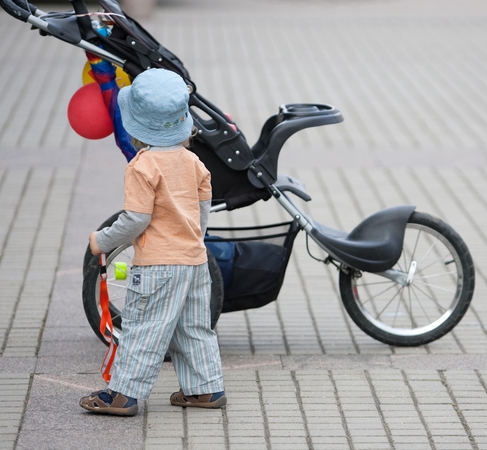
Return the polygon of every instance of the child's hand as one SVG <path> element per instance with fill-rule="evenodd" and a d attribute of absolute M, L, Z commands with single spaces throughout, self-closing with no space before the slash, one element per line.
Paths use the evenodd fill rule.
<path fill-rule="evenodd" d="M 89 239 L 90 249 L 93 255 L 96 256 L 100 255 L 102 252 L 98 246 L 96 242 L 96 239 L 97 231 L 95 231 L 90 234 Z"/>

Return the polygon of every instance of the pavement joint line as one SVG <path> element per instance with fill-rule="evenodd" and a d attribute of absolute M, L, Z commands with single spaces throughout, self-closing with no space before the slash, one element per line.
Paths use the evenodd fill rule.
<path fill-rule="evenodd" d="M 305 432 L 306 442 L 308 446 L 309 450 L 313 450 L 314 446 L 313 445 L 313 441 L 308 424 L 307 417 L 303 404 L 303 401 L 301 395 L 301 390 L 299 382 L 296 377 L 296 373 L 293 369 L 290 373 L 295 389 L 295 393 L 300 412 L 301 414 L 302 422 Z"/>
<path fill-rule="evenodd" d="M 370 375 L 369 371 L 365 369 L 364 373 L 371 393 L 374 401 L 374 403 L 378 413 L 387 438 L 391 447 L 391 449 L 395 449 L 394 440 L 392 435 L 391 430 L 385 418 L 384 413 L 381 407 L 381 403 Z"/>
<path fill-rule="evenodd" d="M 31 373 L 29 377 L 29 382 L 26 397 L 25 395 L 24 406 L 19 424 L 19 428 L 17 436 L 15 443 L 16 446 L 22 430 L 22 428 L 27 410 L 33 383 L 34 379 L 34 373 Z"/>
<path fill-rule="evenodd" d="M 248 312 L 245 310 L 243 313 L 247 330 L 248 340 L 251 355 L 255 355 L 256 353 L 254 341 L 253 336 L 252 329 Z"/>
<path fill-rule="evenodd" d="M 224 408 L 221 408 L 222 420 L 223 429 L 225 445 L 225 450 L 230 450 L 231 446 L 230 445 L 229 424 L 228 416 L 226 407 L 222 407 Z"/>
<path fill-rule="evenodd" d="M 284 322 L 282 317 L 281 308 L 279 303 L 275 302 L 276 314 L 277 318 L 280 328 L 282 334 L 282 338 L 286 354 L 286 355 L 290 355 L 291 351 L 286 333 Z"/>
<path fill-rule="evenodd" d="M 264 400 L 263 393 L 263 389 L 260 377 L 260 373 L 257 369 L 255 372 L 255 382 L 257 386 L 260 406 L 263 423 L 265 439 L 266 446 L 267 450 L 272 450 L 270 438 L 270 434 L 269 421 Z"/>
<path fill-rule="evenodd" d="M 341 423 L 344 430 L 348 445 L 350 450 L 355 450 L 355 447 L 350 429 L 348 425 L 344 410 L 341 401 L 338 391 L 338 388 L 332 371 L 328 369 L 328 377 L 332 384 L 333 393 L 335 398 L 336 405 L 338 409 L 341 420 Z"/>
<path fill-rule="evenodd" d="M 343 302 L 340 302 L 340 310 L 345 323 L 354 348 L 357 354 L 361 353 L 359 345 L 356 340 L 355 336 L 352 330 L 351 320 L 346 312 Z M 340 296 L 339 290 L 336 283 L 332 284 L 336 296 Z M 330 266 L 326 266 L 327 271 L 329 276 L 331 270 L 332 270 Z"/>
<path fill-rule="evenodd" d="M 478 446 L 462 410 L 458 404 L 457 400 L 453 391 L 449 384 L 446 376 L 445 375 L 444 371 L 438 371 L 438 375 L 449 396 L 451 399 L 453 408 L 458 416 L 460 422 L 463 427 L 472 446 L 473 450 L 480 450 L 479 446 Z"/>
<path fill-rule="evenodd" d="M 296 270 L 300 281 L 303 293 L 305 298 L 308 311 L 313 327 L 316 339 L 318 343 L 320 349 L 323 354 L 327 354 L 322 340 L 320 335 L 319 330 L 313 310 L 311 303 L 310 296 L 306 287 L 302 271 L 298 263 L 297 257 L 295 253 L 290 253 L 296 266 Z M 306 244 L 308 244 L 308 237 L 306 234 Z M 309 249 L 307 246 L 309 255 L 311 256 L 311 253 L 309 253 Z"/>
<path fill-rule="evenodd" d="M 487 383 L 486 383 L 484 378 L 480 372 L 479 370 L 476 370 L 474 371 L 480 383 L 483 388 L 485 393 L 487 394 Z"/>
<path fill-rule="evenodd" d="M 189 450 L 189 432 L 188 417 L 188 413 L 187 408 L 183 408 L 182 414 L 183 422 L 183 435 L 182 439 L 183 449 L 185 450 Z"/>

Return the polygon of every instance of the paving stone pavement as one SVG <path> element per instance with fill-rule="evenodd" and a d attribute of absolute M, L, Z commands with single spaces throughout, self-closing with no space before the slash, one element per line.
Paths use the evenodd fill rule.
<path fill-rule="evenodd" d="M 308 257 L 303 232 L 298 235 L 279 300 L 262 308 L 222 315 L 217 326 L 229 404 L 220 411 L 171 408 L 167 398 L 178 386 L 171 364 L 165 366 L 150 398 L 136 418 L 97 417 L 78 407 L 78 398 L 102 386 L 99 368 L 105 349 L 88 325 L 81 302 L 82 264 L 88 234 L 122 205 L 124 160 L 110 137 L 99 141 L 85 141 L 70 129 L 65 111 L 70 98 L 81 85 L 81 73 L 85 58 L 81 50 L 31 31 L 29 27 L 0 11 L 0 282 L 0 449 L 213 449 L 332 449 L 458 450 L 487 448 L 487 269 L 487 199 L 487 3 L 479 0 L 360 0 L 244 0 L 237 2 L 218 0 L 161 1 L 151 17 L 141 20 L 150 32 L 184 61 L 201 93 L 235 118 L 251 144 L 258 138 L 262 124 L 282 103 L 303 102 L 331 103 L 339 108 L 346 119 L 342 124 L 305 130 L 292 137 L 281 152 L 280 170 L 304 181 L 313 200 L 302 207 L 318 221 L 348 231 L 372 212 L 398 204 L 412 204 L 447 221 L 463 236 L 473 255 L 477 278 L 473 303 L 461 323 L 450 334 L 424 347 L 400 348 L 381 344 L 361 332 L 348 317 L 339 298 L 337 271 Z M 287 220 L 277 202 L 268 201 L 237 211 L 212 215 L 211 225 L 257 225 Z M 60 3 L 39 5 L 43 10 L 71 9 Z"/>

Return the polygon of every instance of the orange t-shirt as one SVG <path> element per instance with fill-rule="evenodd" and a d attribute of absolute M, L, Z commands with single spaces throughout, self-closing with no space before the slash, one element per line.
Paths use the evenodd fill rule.
<path fill-rule="evenodd" d="M 141 151 L 129 162 L 125 174 L 125 193 L 124 210 L 153 215 L 151 222 L 143 234 L 136 238 L 133 244 L 135 251 L 133 264 L 142 266 L 153 265 L 200 265 L 207 261 L 206 249 L 200 227 L 200 213 L 199 202 L 211 199 L 210 173 L 196 155 L 184 148 L 173 150 Z"/>

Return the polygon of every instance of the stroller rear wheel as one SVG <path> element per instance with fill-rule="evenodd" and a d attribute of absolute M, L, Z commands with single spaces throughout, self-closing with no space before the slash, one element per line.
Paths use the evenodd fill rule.
<path fill-rule="evenodd" d="M 131 266 L 133 251 L 132 245 L 124 245 L 113 250 L 107 256 L 108 291 L 110 302 L 110 309 L 114 331 L 114 336 L 117 343 L 122 324 L 121 313 L 125 304 L 127 277 L 128 270 Z M 85 254 L 83 275 L 84 274 L 82 295 L 85 314 L 92 329 L 102 342 L 107 343 L 99 330 L 101 313 L 100 302 L 100 281 L 99 258 L 92 255 L 88 246 Z M 215 258 L 212 253 L 208 251 L 208 265 L 212 281 L 211 290 L 211 328 L 215 327 L 220 315 L 223 305 L 223 282 L 221 273 Z M 101 225 L 99 229 L 109 226 L 115 221 L 120 213 L 116 213 Z"/>

